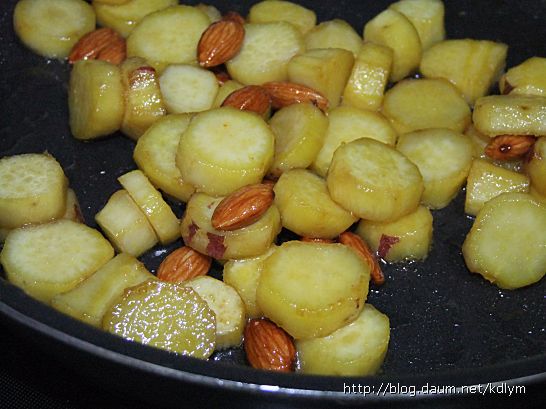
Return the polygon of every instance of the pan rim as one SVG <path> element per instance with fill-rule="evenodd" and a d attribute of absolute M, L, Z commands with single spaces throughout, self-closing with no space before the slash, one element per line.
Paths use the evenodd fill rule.
<path fill-rule="evenodd" d="M 546 353 L 521 359 L 483 367 L 445 370 L 436 373 L 392 375 L 378 375 L 366 377 L 341 377 L 275 373 L 227 363 L 204 361 L 189 357 L 177 356 L 161 350 L 122 339 L 67 316 L 30 297 L 0 277 L 0 316 L 8 319 L 12 325 L 17 325 L 84 354 L 88 358 L 99 358 L 111 363 L 152 375 L 156 378 L 252 395 L 264 395 L 308 401 L 316 399 L 335 402 L 398 402 L 422 400 L 431 401 L 455 396 L 462 397 L 473 395 L 470 391 L 472 387 L 484 389 L 504 385 L 527 385 L 546 383 Z M 374 388 L 374 394 L 346 393 L 340 385 L 368 385 Z M 421 392 L 416 395 L 386 392 L 386 385 L 412 387 Z M 446 387 L 442 394 L 421 393 L 424 385 L 434 387 Z M 166 366 L 163 361 L 170 356 L 176 365 Z M 48 323 L 41 319 L 40 312 L 48 313 Z M 377 387 L 384 393 L 375 393 Z M 82 331 L 88 336 L 81 336 Z M 88 338 L 91 331 L 92 339 Z M 226 370 L 231 374 L 227 377 Z"/>

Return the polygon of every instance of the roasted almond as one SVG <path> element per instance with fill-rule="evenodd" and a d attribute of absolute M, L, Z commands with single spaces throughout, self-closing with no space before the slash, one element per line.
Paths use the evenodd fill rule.
<path fill-rule="evenodd" d="M 262 85 L 270 95 L 273 108 L 278 109 L 297 103 L 311 102 L 323 111 L 326 112 L 329 105 L 327 98 L 317 91 L 309 87 L 303 85 L 290 82 L 269 82 Z"/>
<path fill-rule="evenodd" d="M 74 64 L 76 61 L 88 59 L 97 59 L 107 61 L 114 64 L 120 64 L 126 57 L 126 42 L 124 38 L 111 28 L 104 27 L 93 31 L 85 35 L 74 45 L 68 58 L 69 63 Z"/>
<path fill-rule="evenodd" d="M 247 359 L 253 368 L 289 372 L 294 370 L 296 359 L 296 349 L 292 338 L 282 329 L 267 319 L 252 319 L 247 323 L 244 333 L 244 348 Z"/>
<path fill-rule="evenodd" d="M 235 56 L 239 51 L 242 45 L 244 37 L 244 29 L 242 24 L 234 20 L 231 19 L 227 20 L 221 20 L 214 23 L 209 26 L 202 35 L 198 44 L 197 55 L 198 61 L 201 66 L 206 68 L 221 65 Z"/>
<path fill-rule="evenodd" d="M 273 202 L 274 198 L 273 186 L 265 183 L 251 185 L 244 186 L 223 199 L 214 210 L 211 221 L 213 227 L 218 230 L 228 231 L 235 230 L 248 226 L 258 220 L 269 208 Z"/>
<path fill-rule="evenodd" d="M 485 148 L 485 154 L 491 158 L 497 160 L 510 160 L 524 157 L 532 148 L 536 140 L 535 136 L 521 135 L 499 135 L 492 139 Z"/>
<path fill-rule="evenodd" d="M 157 276 L 161 281 L 176 282 L 182 282 L 198 276 L 205 275 L 208 273 L 211 265 L 211 258 L 198 252 L 190 247 L 184 246 L 172 252 L 163 260 L 158 269 Z"/>
<path fill-rule="evenodd" d="M 383 273 L 376 258 L 366 243 L 356 234 L 349 232 L 344 232 L 339 237 L 339 242 L 353 249 L 368 265 L 370 269 L 370 273 L 372 282 L 377 285 L 383 284 L 385 280 Z"/>
<path fill-rule="evenodd" d="M 254 85 L 249 85 L 235 91 L 228 95 L 221 105 L 224 106 L 230 106 L 242 110 L 251 111 L 263 116 L 271 109 L 271 99 L 265 89 L 260 86 Z"/>

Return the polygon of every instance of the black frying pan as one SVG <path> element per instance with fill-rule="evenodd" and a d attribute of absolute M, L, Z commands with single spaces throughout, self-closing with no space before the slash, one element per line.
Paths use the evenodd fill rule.
<path fill-rule="evenodd" d="M 530 287 L 514 291 L 502 291 L 466 269 L 459 249 L 473 221 L 463 213 L 464 195 L 463 191 L 448 208 L 434 212 L 434 244 L 427 262 L 385 266 L 386 284 L 370 291 L 369 301 L 390 317 L 392 327 L 390 348 L 381 373 L 374 377 L 347 378 L 288 375 L 253 370 L 245 365 L 244 355 L 239 349 L 218 353 L 208 362 L 181 357 L 125 341 L 71 319 L 32 299 L 0 277 L 0 316 L 10 325 L 39 342 L 41 347 L 99 380 L 116 380 L 116 389 L 126 391 L 154 403 L 181 406 L 190 399 L 193 404 L 233 406 L 241 404 L 251 407 L 270 405 L 329 407 L 362 404 L 396 404 L 401 406 L 466 407 L 493 401 L 498 405 L 511 405 L 526 398 L 526 404 L 543 402 L 546 382 L 546 279 Z M 67 64 L 43 59 L 22 46 L 13 33 L 11 18 L 15 0 L 0 3 L 0 91 L 0 156 L 47 150 L 60 161 L 80 200 L 87 223 L 95 227 L 93 216 L 119 186 L 115 180 L 119 175 L 136 168 L 131 156 L 134 143 L 119 134 L 91 143 L 78 142 L 71 137 L 67 123 L 66 85 L 69 73 Z M 510 45 L 508 65 L 513 66 L 534 55 L 546 56 L 546 1 L 445 0 L 448 38 L 472 38 L 502 41 Z M 387 394 L 383 396 L 344 393 L 348 385 L 363 385 L 396 392 L 403 386 L 410 392 L 419 387 L 481 385 L 482 390 L 491 381 L 497 387 L 506 381 L 512 386 L 525 385 L 528 394 L 506 400 L 506 395 L 452 394 L 437 395 Z M 385 0 L 352 1 L 346 0 L 297 0 L 302 4 L 315 10 L 320 22 L 337 17 L 347 19 L 361 34 L 364 23 L 391 3 Z M 222 11 L 235 10 L 244 14 L 255 1 L 211 1 Z M 159 263 L 157 247 L 141 258 L 154 271 Z M 180 215 L 184 206 L 172 202 L 174 210 Z"/>

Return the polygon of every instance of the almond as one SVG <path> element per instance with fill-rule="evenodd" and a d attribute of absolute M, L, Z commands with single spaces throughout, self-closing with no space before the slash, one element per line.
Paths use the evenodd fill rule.
<path fill-rule="evenodd" d="M 310 102 L 312 103 L 325 112 L 327 111 L 329 104 L 327 98 L 317 91 L 309 87 L 303 85 L 290 82 L 269 82 L 262 85 L 270 95 L 273 108 L 279 109 L 289 105 L 297 103 Z"/>
<path fill-rule="evenodd" d="M 271 100 L 268 93 L 261 86 L 253 85 L 249 85 L 235 91 L 228 95 L 221 105 L 224 106 L 230 106 L 242 110 L 251 111 L 263 116 L 271 109 Z"/>
<path fill-rule="evenodd" d="M 211 258 L 198 252 L 190 247 L 184 246 L 170 253 L 162 262 L 159 267 L 157 275 L 158 278 L 163 281 L 174 282 L 182 282 L 198 276 L 205 275 L 208 273 L 211 265 Z"/>
<path fill-rule="evenodd" d="M 111 28 L 104 27 L 93 31 L 85 35 L 74 45 L 68 58 L 69 63 L 74 64 L 77 60 L 96 59 L 107 61 L 114 64 L 120 64 L 126 57 L 126 42 L 124 38 Z"/>
<path fill-rule="evenodd" d="M 228 231 L 235 230 L 245 227 L 257 221 L 269 208 L 273 202 L 274 198 L 273 186 L 265 183 L 251 185 L 244 186 L 223 199 L 214 210 L 211 221 L 213 227 L 218 230 Z"/>
<path fill-rule="evenodd" d="M 334 243 L 334 241 L 330 239 L 321 238 L 303 237 L 299 240 L 303 242 L 319 243 L 326 244 L 330 244 Z"/>
<path fill-rule="evenodd" d="M 491 158 L 497 160 L 509 160 L 521 158 L 529 152 L 537 139 L 533 136 L 523 135 L 499 135 L 492 139 L 485 148 L 485 154 Z"/>
<path fill-rule="evenodd" d="M 353 249 L 368 265 L 370 269 L 370 273 L 372 282 L 377 285 L 380 285 L 384 283 L 385 279 L 377 260 L 366 243 L 356 234 L 349 232 L 344 232 L 339 237 L 339 242 Z"/>
<path fill-rule="evenodd" d="M 198 44 L 197 55 L 199 64 L 205 68 L 217 66 L 222 64 L 234 57 L 239 51 L 242 45 L 244 37 L 244 29 L 242 24 L 234 20 L 221 20 L 214 23 L 209 26 L 202 35 Z"/>
<path fill-rule="evenodd" d="M 237 22 L 244 26 L 245 22 L 245 19 L 238 13 L 234 11 L 230 11 L 226 13 L 225 13 L 222 18 L 224 20 L 232 20 Z"/>
<path fill-rule="evenodd" d="M 296 360 L 296 350 L 292 338 L 282 329 L 267 319 L 252 319 L 247 323 L 244 333 L 244 348 L 248 361 L 253 368 L 288 372 L 293 371 Z"/>

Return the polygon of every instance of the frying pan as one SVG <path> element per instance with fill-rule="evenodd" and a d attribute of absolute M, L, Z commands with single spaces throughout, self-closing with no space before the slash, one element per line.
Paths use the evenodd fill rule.
<path fill-rule="evenodd" d="M 439 395 L 411 393 L 424 386 L 431 391 L 436 387 L 472 385 L 503 387 L 520 385 L 527 386 L 527 395 L 520 395 L 526 406 L 543 402 L 546 383 L 546 279 L 532 286 L 514 291 L 500 290 L 466 269 L 460 247 L 473 221 L 463 213 L 464 192 L 461 192 L 449 207 L 434 212 L 434 243 L 427 261 L 383 266 L 387 281 L 383 286 L 370 288 L 369 301 L 391 319 L 391 340 L 388 353 L 381 372 L 375 376 L 360 378 L 311 376 L 272 373 L 248 368 L 240 348 L 216 353 L 208 362 L 182 357 L 126 341 L 76 321 L 32 299 L 6 281 L 0 271 L 0 317 L 15 329 L 38 342 L 41 348 L 100 381 L 115 379 L 117 388 L 157 405 L 185 406 L 180 402 L 211 406 L 282 407 L 327 407 L 386 404 L 403 407 L 468 407 L 494 401 L 497 406 L 512 405 L 518 397 L 497 394 L 455 393 L 450 389 Z M 69 68 L 65 63 L 47 60 L 34 54 L 19 43 L 13 31 L 11 17 L 16 0 L 0 3 L 0 109 L 0 156 L 48 151 L 61 163 L 81 203 L 84 216 L 89 225 L 96 227 L 93 216 L 119 186 L 115 178 L 136 167 L 130 155 L 135 143 L 119 134 L 86 144 L 72 139 L 67 123 L 67 83 Z M 445 0 L 447 37 L 487 39 L 509 43 L 508 66 L 513 66 L 534 55 L 546 56 L 546 1 Z M 319 22 L 342 17 L 361 32 L 365 22 L 388 6 L 389 1 L 295 0 L 317 12 Z M 179 246 L 178 242 L 168 247 L 156 247 L 141 258 L 150 270 L 155 270 L 165 252 Z M 244 14 L 255 1 L 211 1 L 222 11 L 235 10 Z M 355 384 L 386 392 L 379 394 L 348 394 L 347 386 Z M 170 202 L 178 216 L 184 211 L 182 203 Z M 219 276 L 221 269 L 216 265 L 214 275 Z"/>

